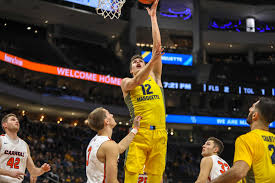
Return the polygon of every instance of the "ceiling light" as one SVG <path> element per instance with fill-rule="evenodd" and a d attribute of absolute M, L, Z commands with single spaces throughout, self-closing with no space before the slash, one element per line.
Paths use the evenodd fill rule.
<path fill-rule="evenodd" d="M 228 46 L 231 48 L 234 46 L 231 44 Z"/>
<path fill-rule="evenodd" d="M 212 45 L 210 44 L 212 43 L 208 42 L 208 46 Z"/>
<path fill-rule="evenodd" d="M 33 32 L 37 34 L 39 32 L 36 30 Z"/>
<path fill-rule="evenodd" d="M 48 20 L 44 20 L 46 21 L 43 23 L 47 24 L 48 22 Z"/>
<path fill-rule="evenodd" d="M 30 25 L 28 28 L 27 26 L 27 30 L 31 30 L 31 29 Z"/>

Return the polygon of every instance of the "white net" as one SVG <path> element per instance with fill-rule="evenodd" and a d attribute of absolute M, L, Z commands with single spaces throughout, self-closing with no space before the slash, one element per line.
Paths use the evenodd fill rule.
<path fill-rule="evenodd" d="M 121 9 L 126 1 L 127 0 L 98 0 L 98 7 L 96 9 L 97 14 L 98 14 L 104 17 L 105 18 L 109 17 L 111 19 L 115 18 L 119 19 L 119 18 L 121 14 Z"/>

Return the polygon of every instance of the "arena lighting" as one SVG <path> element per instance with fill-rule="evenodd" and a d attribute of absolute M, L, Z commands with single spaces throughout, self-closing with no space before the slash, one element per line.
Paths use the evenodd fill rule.
<path fill-rule="evenodd" d="M 30 25 L 28 28 L 27 26 L 27 30 L 31 30 L 31 29 Z"/>
<path fill-rule="evenodd" d="M 7 25 L 7 23 L 4 23 L 5 28 Z"/>
<path fill-rule="evenodd" d="M 130 125 L 128 124 L 130 123 L 126 122 L 126 126 Z"/>
<path fill-rule="evenodd" d="M 57 121 L 57 124 L 60 124 L 60 121 Z"/>
<path fill-rule="evenodd" d="M 63 121 L 62 117 L 61 119 L 60 117 L 59 121 Z"/>
<path fill-rule="evenodd" d="M 246 18 L 246 31 L 249 32 L 255 32 L 255 18 L 251 17 L 250 18 Z"/>
<path fill-rule="evenodd" d="M 25 110 L 22 110 L 22 114 L 21 112 L 22 116 L 25 116 Z"/>
<path fill-rule="evenodd" d="M 189 8 L 187 8 L 183 11 L 179 11 L 181 12 L 174 11 L 170 8 L 169 7 L 168 12 L 161 12 L 160 15 L 171 18 L 183 18 L 183 20 L 187 20 L 191 18 L 192 14 L 191 9 Z"/>
<path fill-rule="evenodd" d="M 40 108 L 40 111 L 45 110 L 42 108 Z"/>
<path fill-rule="evenodd" d="M 16 104 L 17 107 L 21 106 L 19 105 L 21 104 Z"/>
<path fill-rule="evenodd" d="M 74 123 L 75 128 L 78 124 L 77 122 L 74 122 Z"/>
<path fill-rule="evenodd" d="M 122 125 L 122 122 L 118 122 L 119 125 Z"/>
<path fill-rule="evenodd" d="M 48 20 L 44 20 L 46 21 L 43 23 L 47 24 L 48 22 Z"/>
<path fill-rule="evenodd" d="M 39 32 L 36 30 L 33 32 L 37 34 Z"/>
<path fill-rule="evenodd" d="M 73 112 L 70 114 L 75 115 L 75 113 Z"/>

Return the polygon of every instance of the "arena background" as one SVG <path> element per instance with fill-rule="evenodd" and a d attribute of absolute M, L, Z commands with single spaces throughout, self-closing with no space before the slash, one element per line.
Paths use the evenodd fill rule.
<path fill-rule="evenodd" d="M 149 60 L 152 41 L 150 21 L 143 5 L 134 0 L 126 0 L 120 19 L 105 19 L 97 14 L 94 7 L 79 4 L 80 0 L 0 0 L 0 116 L 13 112 L 20 116 L 21 131 L 18 135 L 30 145 L 31 154 L 37 167 L 47 161 L 52 167 L 52 171 L 38 178 L 37 183 L 56 182 L 66 182 L 79 183 L 86 182 L 85 167 L 85 151 L 90 139 L 96 134 L 85 125 L 84 121 L 90 111 L 102 105 L 113 113 L 118 124 L 113 133 L 113 138 L 117 143 L 127 134 L 130 126 L 128 109 L 124 103 L 119 85 L 122 77 L 129 77 L 129 59 L 136 53 L 142 54 Z M 214 136 L 224 141 L 225 149 L 221 157 L 232 165 L 235 138 L 249 131 L 245 120 L 250 105 L 260 96 L 275 97 L 275 40 L 274 1 L 267 0 L 160 0 L 158 11 L 158 20 L 162 38 L 162 44 L 168 54 L 163 57 L 163 74 L 162 79 L 165 90 L 165 97 L 167 116 L 167 130 L 169 135 L 166 170 L 164 176 L 164 183 L 187 183 L 196 181 L 199 171 L 201 147 L 208 137 Z M 123 169 L 124 155 L 120 155 L 118 179 L 122 183 L 124 178 Z M 26 175 L 24 182 L 29 182 L 29 174 Z"/>

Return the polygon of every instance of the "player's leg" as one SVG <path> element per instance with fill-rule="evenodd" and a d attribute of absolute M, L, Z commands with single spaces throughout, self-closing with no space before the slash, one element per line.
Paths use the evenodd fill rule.
<path fill-rule="evenodd" d="M 147 181 L 147 183 L 162 183 L 162 175 L 150 174 L 146 175 L 148 176 Z"/>
<path fill-rule="evenodd" d="M 139 174 L 143 172 L 144 165 L 147 158 L 148 144 L 147 145 L 148 140 L 145 134 L 143 134 L 141 130 L 140 130 L 138 134 L 136 135 L 134 139 L 131 143 L 127 152 L 126 153 L 125 173 L 125 178 L 124 183 L 137 183 Z"/>
<path fill-rule="evenodd" d="M 162 177 L 165 169 L 166 160 L 167 140 L 167 132 L 164 128 L 163 130 L 157 130 L 153 131 L 153 140 L 151 145 L 152 147 L 152 149 L 150 153 L 146 162 L 145 169 L 148 175 L 148 183 L 159 183 L 162 181 Z"/>

